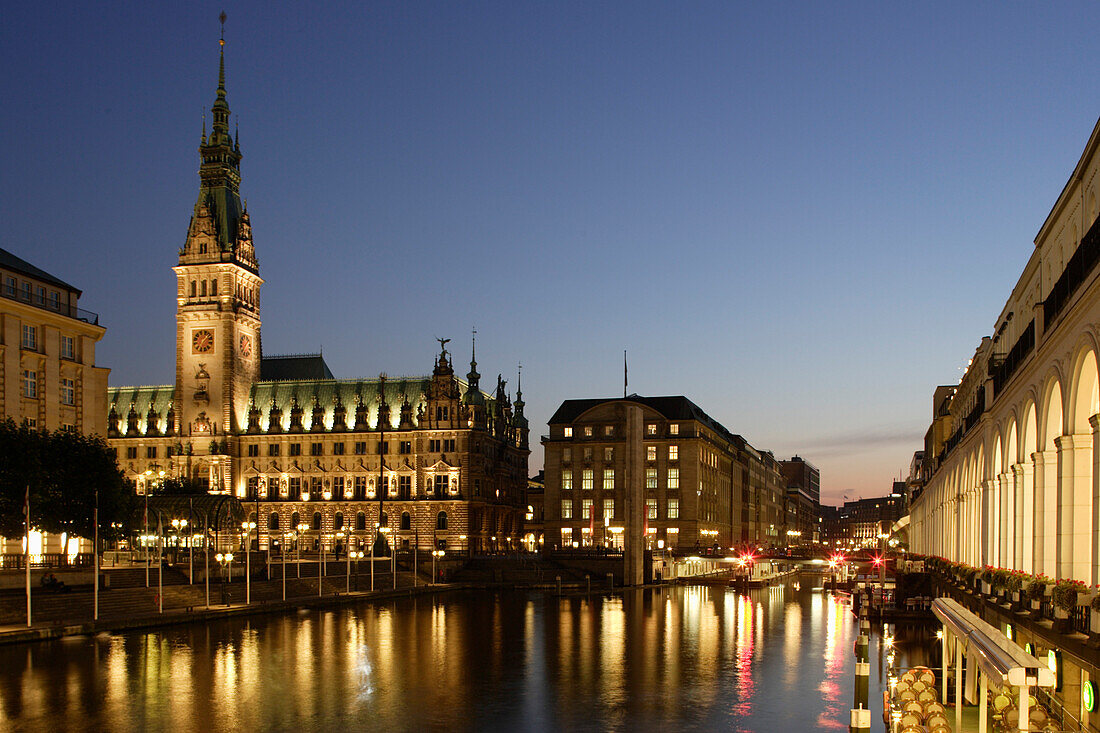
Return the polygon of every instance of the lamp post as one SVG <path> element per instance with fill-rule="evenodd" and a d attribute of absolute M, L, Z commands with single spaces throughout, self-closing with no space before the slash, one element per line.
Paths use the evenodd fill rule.
<path fill-rule="evenodd" d="M 297 526 L 296 540 L 297 568 L 297 577 L 300 578 L 301 576 L 300 538 L 308 528 L 308 525 L 304 523 L 299 523 Z"/>
<path fill-rule="evenodd" d="M 231 584 L 231 569 L 233 557 L 233 553 L 217 553 L 215 559 L 222 565 L 223 577 L 222 594 L 227 606 L 230 606 L 228 599 L 225 586 L 225 571 L 227 564 L 229 571 L 229 581 Z"/>
<path fill-rule="evenodd" d="M 433 549 L 432 554 L 433 561 L 432 566 L 432 585 L 435 585 L 438 576 L 437 575 L 436 565 L 437 559 L 443 557 L 446 551 L 439 549 Z"/>
<path fill-rule="evenodd" d="M 347 592 L 350 592 L 350 543 L 349 541 L 349 547 L 346 548 L 347 552 L 346 569 L 346 588 Z M 336 546 L 339 547 L 341 541 L 346 536 L 342 530 L 336 532 L 335 535 L 337 542 Z M 338 563 L 338 550 L 336 556 L 336 560 Z"/>
<path fill-rule="evenodd" d="M 286 601 L 286 548 L 285 546 L 287 541 L 285 529 L 282 533 L 282 546 L 281 550 L 282 562 L 282 600 Z"/>
<path fill-rule="evenodd" d="M 246 605 L 250 603 L 250 566 L 251 544 L 251 533 L 252 529 L 256 528 L 256 522 L 248 521 L 242 523 L 242 529 L 244 529 L 246 534 L 245 539 L 246 573 Z"/>
<path fill-rule="evenodd" d="M 359 565 L 359 560 L 364 557 L 364 553 L 360 550 L 356 550 L 348 555 L 354 555 L 355 559 L 355 590 L 358 591 Z"/>

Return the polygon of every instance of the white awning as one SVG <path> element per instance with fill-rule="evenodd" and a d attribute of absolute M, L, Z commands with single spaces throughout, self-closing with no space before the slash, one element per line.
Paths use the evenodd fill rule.
<path fill-rule="evenodd" d="M 961 641 L 966 654 L 976 659 L 979 669 L 989 678 L 997 681 L 1002 685 L 1052 687 L 1055 683 L 1054 674 L 1049 668 L 1006 637 L 1000 630 L 981 619 L 950 598 L 938 598 L 933 601 L 932 608 L 934 613 L 943 623 L 946 629 Z"/>

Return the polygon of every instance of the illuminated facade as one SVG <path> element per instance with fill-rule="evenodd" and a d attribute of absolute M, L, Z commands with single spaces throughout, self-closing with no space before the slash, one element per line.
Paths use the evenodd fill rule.
<path fill-rule="evenodd" d="M 772 454 L 757 452 L 740 436 L 732 434 L 685 397 L 633 397 L 622 399 L 566 400 L 549 421 L 549 435 L 542 437 L 545 450 L 544 545 L 547 549 L 593 546 L 622 547 L 626 490 L 635 490 L 644 494 L 647 547 L 692 550 L 718 546 L 725 549 L 739 544 L 776 545 L 785 541 L 786 525 L 785 495 L 786 483 Z M 643 486 L 625 486 L 625 403 L 643 407 Z"/>
<path fill-rule="evenodd" d="M 1080 160 L 1036 236 L 1031 255 L 993 327 L 992 335 L 982 338 L 959 384 L 938 387 L 933 397 L 933 421 L 926 435 L 921 471 L 923 489 L 913 501 L 909 534 L 913 550 L 979 566 L 989 564 L 1057 578 L 1072 578 L 1090 585 L 1100 582 L 1100 491 L 1100 445 L 1100 406 L 1097 365 L 1100 327 L 1100 122 L 1094 128 Z"/>
<path fill-rule="evenodd" d="M 204 129 L 200 145 L 200 190 L 177 266 L 176 372 L 174 385 L 110 388 L 105 430 L 125 472 L 142 494 L 163 478 L 189 478 L 213 493 L 229 493 L 249 503 L 263 549 L 305 525 L 314 540 L 330 547 L 342 541 L 363 546 L 377 522 L 399 546 L 477 551 L 518 546 L 525 504 L 529 433 L 520 389 L 513 404 L 499 376 L 494 394 L 481 392 L 475 357 L 466 380 L 457 379 L 445 339 L 428 377 L 336 380 L 320 355 L 265 357 L 261 347 L 260 278 L 250 219 L 239 195 L 241 150 L 230 132 L 222 55 L 210 136 Z"/>
<path fill-rule="evenodd" d="M 70 429 L 89 434 L 106 434 L 106 394 L 109 369 L 95 365 L 95 346 L 105 333 L 96 315 L 77 306 L 81 291 L 8 252 L 0 248 L 0 416 L 47 431 Z M 62 547 L 62 537 L 32 532 L 31 553 L 77 552 L 74 546 Z M 5 553 L 22 553 L 22 538 L 0 543 Z"/>

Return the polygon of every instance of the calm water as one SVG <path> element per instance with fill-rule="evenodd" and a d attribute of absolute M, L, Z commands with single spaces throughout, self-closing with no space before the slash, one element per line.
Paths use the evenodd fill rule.
<path fill-rule="evenodd" d="M 853 646 L 858 627 L 844 602 L 815 589 L 804 578 L 801 589 L 793 585 L 741 594 L 719 587 L 686 587 L 632 591 L 624 595 L 558 598 L 540 593 L 454 594 L 276 616 L 0 648 L 0 731 L 222 730 L 480 730 L 509 731 L 641 730 L 772 731 L 847 730 L 853 693 Z M 882 644 L 872 640 L 872 708 L 881 722 L 878 686 L 884 662 Z M 903 645 L 902 664 L 927 662 L 923 650 L 936 647 L 923 637 Z"/>

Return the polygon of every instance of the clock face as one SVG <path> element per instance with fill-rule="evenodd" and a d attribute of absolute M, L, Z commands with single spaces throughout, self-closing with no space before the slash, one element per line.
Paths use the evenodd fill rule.
<path fill-rule="evenodd" d="M 212 350 L 214 343 L 214 336 L 213 331 L 206 329 L 200 329 L 192 332 L 192 344 L 194 353 L 207 353 Z"/>
<path fill-rule="evenodd" d="M 248 358 L 252 355 L 252 341 L 250 335 L 241 335 L 240 338 L 239 347 L 240 353 L 243 357 Z"/>

